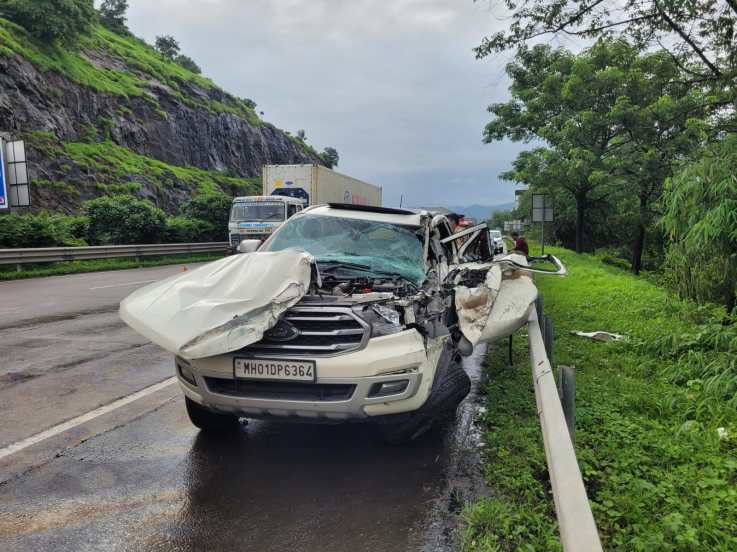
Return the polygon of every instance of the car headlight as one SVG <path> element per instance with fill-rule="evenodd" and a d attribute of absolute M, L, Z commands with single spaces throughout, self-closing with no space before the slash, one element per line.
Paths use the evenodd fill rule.
<path fill-rule="evenodd" d="M 399 313 L 395 310 L 383 305 L 375 304 L 363 311 L 362 316 L 371 326 L 372 330 L 372 336 L 377 337 L 399 333 L 405 329 L 401 322 Z"/>

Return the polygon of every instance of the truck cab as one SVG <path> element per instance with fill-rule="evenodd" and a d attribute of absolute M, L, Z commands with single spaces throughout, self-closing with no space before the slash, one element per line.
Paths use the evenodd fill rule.
<path fill-rule="evenodd" d="M 247 196 L 234 198 L 230 214 L 229 225 L 229 239 L 232 251 L 236 252 L 241 241 L 245 239 L 257 239 L 264 242 L 280 226 L 289 218 L 303 209 L 302 199 L 290 197 L 273 195 L 275 196 Z"/>

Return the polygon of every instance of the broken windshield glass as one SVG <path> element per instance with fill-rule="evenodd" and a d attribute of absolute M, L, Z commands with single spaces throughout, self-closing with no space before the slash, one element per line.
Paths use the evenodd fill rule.
<path fill-rule="evenodd" d="M 318 262 L 336 261 L 364 265 L 377 276 L 396 273 L 420 286 L 425 278 L 422 243 L 415 229 L 394 224 L 338 217 L 314 215 L 290 219 L 262 248 L 263 251 L 278 251 L 291 248 L 302 249 L 312 254 Z M 349 267 L 344 270 L 350 271 Z"/>
<path fill-rule="evenodd" d="M 231 212 L 231 221 L 236 222 L 241 222 L 243 221 L 254 222 L 284 221 L 285 217 L 285 204 L 281 202 L 260 202 L 258 203 L 239 203 L 234 205 Z"/>

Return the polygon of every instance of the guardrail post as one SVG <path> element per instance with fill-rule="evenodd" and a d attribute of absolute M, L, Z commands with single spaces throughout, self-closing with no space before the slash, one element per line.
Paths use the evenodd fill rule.
<path fill-rule="evenodd" d="M 575 422 L 576 418 L 575 405 L 575 366 L 560 365 L 558 368 L 558 376 L 557 381 L 559 394 L 567 427 L 573 444 L 575 445 Z"/>
<path fill-rule="evenodd" d="M 547 356 L 551 366 L 554 365 L 554 327 L 552 318 L 546 315 L 544 315 L 542 319 L 543 324 L 541 329 L 543 333 L 543 339 L 545 346 Z"/>

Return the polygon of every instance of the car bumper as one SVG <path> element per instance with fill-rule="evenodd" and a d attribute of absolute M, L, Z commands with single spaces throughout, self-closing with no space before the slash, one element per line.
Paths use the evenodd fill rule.
<path fill-rule="evenodd" d="M 179 367 L 177 373 L 180 384 L 187 397 L 202 405 L 215 411 L 256 418 L 294 418 L 318 421 L 341 421 L 413 411 L 422 406 L 428 397 L 445 339 L 441 338 L 427 342 L 413 329 L 392 335 L 371 339 L 365 348 L 355 352 L 336 356 L 315 358 L 317 375 L 315 384 L 294 385 L 307 393 L 316 393 L 319 388 L 337 390 L 342 397 L 334 398 L 337 393 L 325 393 L 327 398 L 282 396 L 277 398 L 260 396 L 258 391 L 239 392 L 233 372 L 233 355 L 223 355 L 189 362 L 188 367 L 197 382 L 193 385 L 183 378 Z M 373 396 L 383 383 L 406 382 L 406 386 L 399 385 L 401 391 L 383 396 Z"/>

